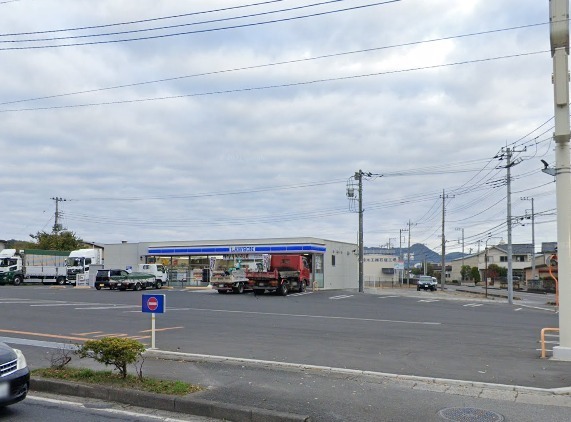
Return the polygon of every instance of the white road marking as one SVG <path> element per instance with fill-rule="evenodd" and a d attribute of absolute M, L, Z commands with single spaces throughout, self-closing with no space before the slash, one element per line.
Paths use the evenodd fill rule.
<path fill-rule="evenodd" d="M 520 311 L 524 308 L 518 308 L 513 310 L 517 312 L 518 311 Z"/>
<path fill-rule="evenodd" d="M 126 416 L 131 417 L 135 420 L 144 419 L 152 419 L 167 422 L 187 422 L 193 419 L 177 419 L 161 416 L 116 409 L 108 409 L 85 406 L 85 404 L 81 402 L 68 401 L 37 396 L 28 394 L 26 399 L 59 405 L 64 405 L 72 407 L 85 409 L 87 410 Z M 208 420 L 206 419 L 200 419 L 196 417 L 195 421 L 202 420 Z"/>
<path fill-rule="evenodd" d="M 436 299 L 422 299 L 417 302 L 423 302 L 428 303 L 437 302 L 440 300 Z"/>
<path fill-rule="evenodd" d="M 346 299 L 347 298 L 353 297 L 353 295 L 337 295 L 339 296 L 334 296 L 329 298 L 329 299 L 334 300 Z"/>
<path fill-rule="evenodd" d="M 86 307 L 74 308 L 77 310 L 97 310 L 114 309 L 135 308 L 141 308 L 141 305 L 112 305 L 112 306 Z"/>
<path fill-rule="evenodd" d="M 0 342 L 11 344 L 20 345 L 28 345 L 38 347 L 64 350 L 75 350 L 76 346 L 72 344 L 55 342 L 42 341 L 38 340 L 34 340 L 19 338 L 4 337 L 0 337 Z"/>
<path fill-rule="evenodd" d="M 34 307 L 47 307 L 66 306 L 79 306 L 100 305 L 105 305 L 102 303 L 96 303 L 92 304 L 88 302 L 79 302 L 77 303 L 62 303 L 42 304 L 33 304 L 29 306 Z"/>
<path fill-rule="evenodd" d="M 299 292 L 297 293 L 293 293 L 288 295 L 288 297 L 291 296 L 301 296 L 311 294 L 314 292 Z"/>
<path fill-rule="evenodd" d="M 466 307 L 479 307 L 483 305 L 481 304 L 469 303 L 471 304 L 466 304 L 462 306 Z"/>
<path fill-rule="evenodd" d="M 297 314 L 273 313 L 250 311 L 225 310 L 221 309 L 191 308 L 186 308 L 170 309 L 169 307 L 168 312 L 175 310 L 182 311 L 190 311 L 213 312 L 237 314 L 262 315 L 283 317 L 283 316 L 304 318 L 327 319 L 339 320 L 377 322 L 423 325 L 443 325 L 439 322 L 413 321 L 394 320 L 382 319 L 361 318 L 349 317 L 327 316 L 315 315 Z"/>
<path fill-rule="evenodd" d="M 382 296 L 378 297 L 380 299 L 393 298 L 397 298 L 400 296 Z"/>

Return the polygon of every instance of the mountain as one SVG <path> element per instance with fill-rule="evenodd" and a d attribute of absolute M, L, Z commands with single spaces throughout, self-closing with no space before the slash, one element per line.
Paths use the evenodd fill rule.
<path fill-rule="evenodd" d="M 422 264 L 425 260 L 429 263 L 438 265 L 441 264 L 441 255 L 427 247 L 426 245 L 418 243 L 411 245 L 410 250 L 411 255 L 410 258 L 410 266 L 412 267 L 416 264 Z M 364 254 L 376 254 L 401 255 L 401 252 L 398 247 L 389 249 L 388 248 L 372 247 L 364 247 Z M 454 252 L 446 255 L 446 262 L 449 262 L 454 259 L 461 258 L 463 254 L 460 252 Z M 402 255 L 406 266 L 408 263 L 407 248 L 403 246 L 402 251 Z M 467 257 L 467 254 L 463 255 Z"/>

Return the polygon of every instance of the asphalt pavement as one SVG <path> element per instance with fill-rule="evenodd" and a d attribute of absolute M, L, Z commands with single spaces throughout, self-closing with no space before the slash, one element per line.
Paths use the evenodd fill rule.
<path fill-rule="evenodd" d="M 543 361 L 546 372 L 554 363 L 563 381 L 556 387 L 541 387 L 503 383 L 491 383 L 439 377 L 407 375 L 325 366 L 185 353 L 165 350 L 147 351 L 144 374 L 170 379 L 178 379 L 207 386 L 206 390 L 180 400 L 177 408 L 177 400 L 155 396 L 150 397 L 118 391 L 99 391 L 95 388 L 79 389 L 36 381 L 33 388 L 55 391 L 60 387 L 63 394 L 82 394 L 87 398 L 90 394 L 111 400 L 124 400 L 156 408 L 171 407 L 165 410 L 183 411 L 213 418 L 240 421 L 262 420 L 267 421 L 309 420 L 318 421 L 408 421 L 412 420 L 435 421 L 449 420 L 454 421 L 475 420 L 488 421 L 569 421 L 571 412 L 571 386 L 568 381 L 571 373 L 571 364 L 549 360 Z M 527 370 L 537 372 L 538 356 L 530 356 L 528 362 L 515 361 L 508 356 L 487 356 L 508 371 L 512 370 L 523 378 L 533 378 L 532 374 L 521 374 Z M 434 293 L 431 297 L 443 300 L 482 300 L 506 301 L 500 290 L 497 297 L 484 299 L 478 291 L 461 292 L 450 289 Z M 518 303 L 549 312 L 556 312 L 548 298 L 518 298 Z M 427 297 L 423 292 L 407 289 L 368 289 L 366 293 L 391 296 L 399 295 Z M 46 358 L 46 352 L 38 354 L 38 347 L 20 346 L 32 362 Z M 480 350 L 484 357 L 488 351 Z"/>

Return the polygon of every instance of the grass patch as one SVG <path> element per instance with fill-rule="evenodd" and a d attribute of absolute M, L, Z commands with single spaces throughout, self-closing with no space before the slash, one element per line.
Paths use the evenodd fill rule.
<path fill-rule="evenodd" d="M 32 375 L 45 378 L 58 379 L 68 381 L 72 381 L 109 386 L 114 387 L 135 389 L 142 391 L 172 395 L 178 395 L 180 396 L 204 390 L 202 387 L 180 381 L 162 380 L 146 377 L 141 380 L 137 376 L 129 375 L 124 380 L 119 374 L 108 371 L 97 371 L 81 368 L 66 367 L 62 369 L 46 368 L 41 368 L 32 370 Z"/>

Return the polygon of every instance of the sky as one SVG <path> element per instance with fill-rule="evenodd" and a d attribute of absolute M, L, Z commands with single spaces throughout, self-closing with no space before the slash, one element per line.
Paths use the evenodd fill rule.
<path fill-rule="evenodd" d="M 372 247 L 421 243 L 440 253 L 442 242 L 442 210 L 444 202 L 446 252 L 468 252 L 507 240 L 508 191 L 506 162 L 511 154 L 512 243 L 532 243 L 531 207 L 533 197 L 536 250 L 542 242 L 556 241 L 555 179 L 541 172 L 543 160 L 554 166 L 552 62 L 550 53 L 548 0 L 409 0 L 391 1 L 207 0 L 0 0 L 0 239 L 30 240 L 29 234 L 53 230 L 57 202 L 61 225 L 86 241 L 100 243 L 313 237 L 357 243 L 358 203 L 347 195 L 347 188 L 357 188 L 356 172 L 363 171 L 364 245 Z"/>

